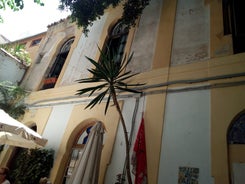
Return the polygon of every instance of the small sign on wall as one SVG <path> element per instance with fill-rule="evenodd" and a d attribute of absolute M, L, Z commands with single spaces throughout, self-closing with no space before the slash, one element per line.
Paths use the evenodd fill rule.
<path fill-rule="evenodd" d="M 199 168 L 187 167 L 179 167 L 179 173 L 178 180 L 178 184 L 198 184 L 199 170 Z"/>

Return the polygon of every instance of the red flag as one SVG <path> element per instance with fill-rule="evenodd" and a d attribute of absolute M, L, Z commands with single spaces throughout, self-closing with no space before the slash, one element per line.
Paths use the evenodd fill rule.
<path fill-rule="evenodd" d="M 139 130 L 137 134 L 136 141 L 134 147 L 132 158 L 133 171 L 132 169 L 132 171 L 135 176 L 135 184 L 146 184 L 147 182 L 147 168 L 146 153 L 145 134 L 144 122 L 144 118 L 143 117 L 140 125 Z"/>

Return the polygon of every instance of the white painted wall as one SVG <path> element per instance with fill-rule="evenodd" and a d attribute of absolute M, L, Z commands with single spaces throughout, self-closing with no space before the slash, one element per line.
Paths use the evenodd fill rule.
<path fill-rule="evenodd" d="M 73 105 L 62 105 L 58 106 L 54 106 L 46 126 L 44 132 L 42 136 L 47 139 L 48 139 L 48 142 L 45 148 L 50 148 L 55 150 L 55 155 L 56 155 L 63 137 L 63 135 L 66 129 L 67 124 L 69 120 L 73 107 Z"/>
<path fill-rule="evenodd" d="M 244 176 L 245 170 L 245 163 L 233 163 L 232 165 L 233 169 L 233 173 L 232 173 L 233 175 L 232 180 L 232 184 L 244 184 L 245 182 L 245 174 Z"/>
<path fill-rule="evenodd" d="M 126 156 L 125 149 L 125 141 L 122 127 L 120 122 L 118 128 L 117 135 L 114 146 L 112 155 L 111 162 L 108 166 L 108 167 L 105 178 L 104 183 L 108 184 L 112 184 L 116 183 L 116 177 L 117 175 L 122 173 Z M 131 130 L 132 120 L 134 110 L 136 103 L 136 99 L 132 98 L 131 98 L 124 101 L 123 112 L 123 116 L 124 116 L 128 132 L 132 131 Z M 131 148 L 132 150 L 135 141 L 135 137 L 136 137 L 141 120 L 142 116 L 143 106 L 143 99 L 139 100 L 139 104 L 136 118 L 135 123 L 133 134 L 132 144 Z"/>
<path fill-rule="evenodd" d="M 63 77 L 61 83 L 61 85 L 66 85 L 70 84 L 75 83 L 75 81 L 81 78 L 88 77 L 89 73 L 87 70 L 93 67 L 90 62 L 89 62 L 85 56 L 95 59 L 96 53 L 100 52 L 99 51 L 97 46 L 98 46 L 104 26 L 108 13 L 105 13 L 100 19 L 95 21 L 93 24 L 93 26 L 89 28 L 89 32 L 87 38 L 83 33 L 79 41 L 77 47 L 75 48 L 73 52 L 70 60 Z"/>
<path fill-rule="evenodd" d="M 158 184 L 178 184 L 178 175 L 179 167 L 190 167 L 199 168 L 199 184 L 212 184 L 213 182 L 211 176 L 211 167 L 210 128 L 210 92 L 206 90 L 198 91 L 176 93 L 172 93 L 167 95 L 166 107 L 162 141 L 160 164 L 159 173 Z"/>
<path fill-rule="evenodd" d="M 22 79 L 24 75 L 26 70 L 22 64 L 17 60 L 10 55 L 4 51 L 0 49 L 0 82 L 3 81 L 9 81 L 15 84 L 18 84 Z"/>

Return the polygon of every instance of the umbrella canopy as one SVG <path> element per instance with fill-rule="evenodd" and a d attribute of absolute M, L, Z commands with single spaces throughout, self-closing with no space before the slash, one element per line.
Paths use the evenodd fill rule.
<path fill-rule="evenodd" d="M 99 169 L 101 153 L 103 144 L 103 138 L 104 130 L 103 126 L 101 122 L 97 122 L 92 128 L 88 138 L 88 140 L 80 157 L 78 162 L 78 166 L 75 169 L 71 179 L 69 183 L 72 184 L 97 184 L 98 182 Z"/>
<path fill-rule="evenodd" d="M 41 137 L 38 133 L 26 126 L 20 122 L 9 116 L 6 112 L 1 109 L 0 110 L 0 144 L 8 144 L 8 145 L 21 147 L 28 148 L 39 148 L 44 146 L 47 142 L 47 140 Z"/>

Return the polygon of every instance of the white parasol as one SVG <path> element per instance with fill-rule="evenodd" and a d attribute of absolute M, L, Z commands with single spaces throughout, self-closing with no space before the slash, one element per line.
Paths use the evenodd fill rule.
<path fill-rule="evenodd" d="M 9 116 L 6 112 L 1 109 L 0 110 L 0 144 L 7 144 L 13 146 L 28 148 L 37 148 L 44 147 L 47 142 L 47 140 L 43 138 L 36 132 L 20 122 Z"/>
<path fill-rule="evenodd" d="M 97 184 L 98 182 L 99 171 L 100 161 L 103 144 L 103 138 L 104 130 L 103 126 L 101 122 L 98 122 L 93 126 L 89 135 L 88 140 L 85 146 L 84 150 L 81 155 L 78 162 L 78 166 L 75 169 L 73 174 L 72 172 L 72 177 L 69 183 L 72 184 Z"/>

